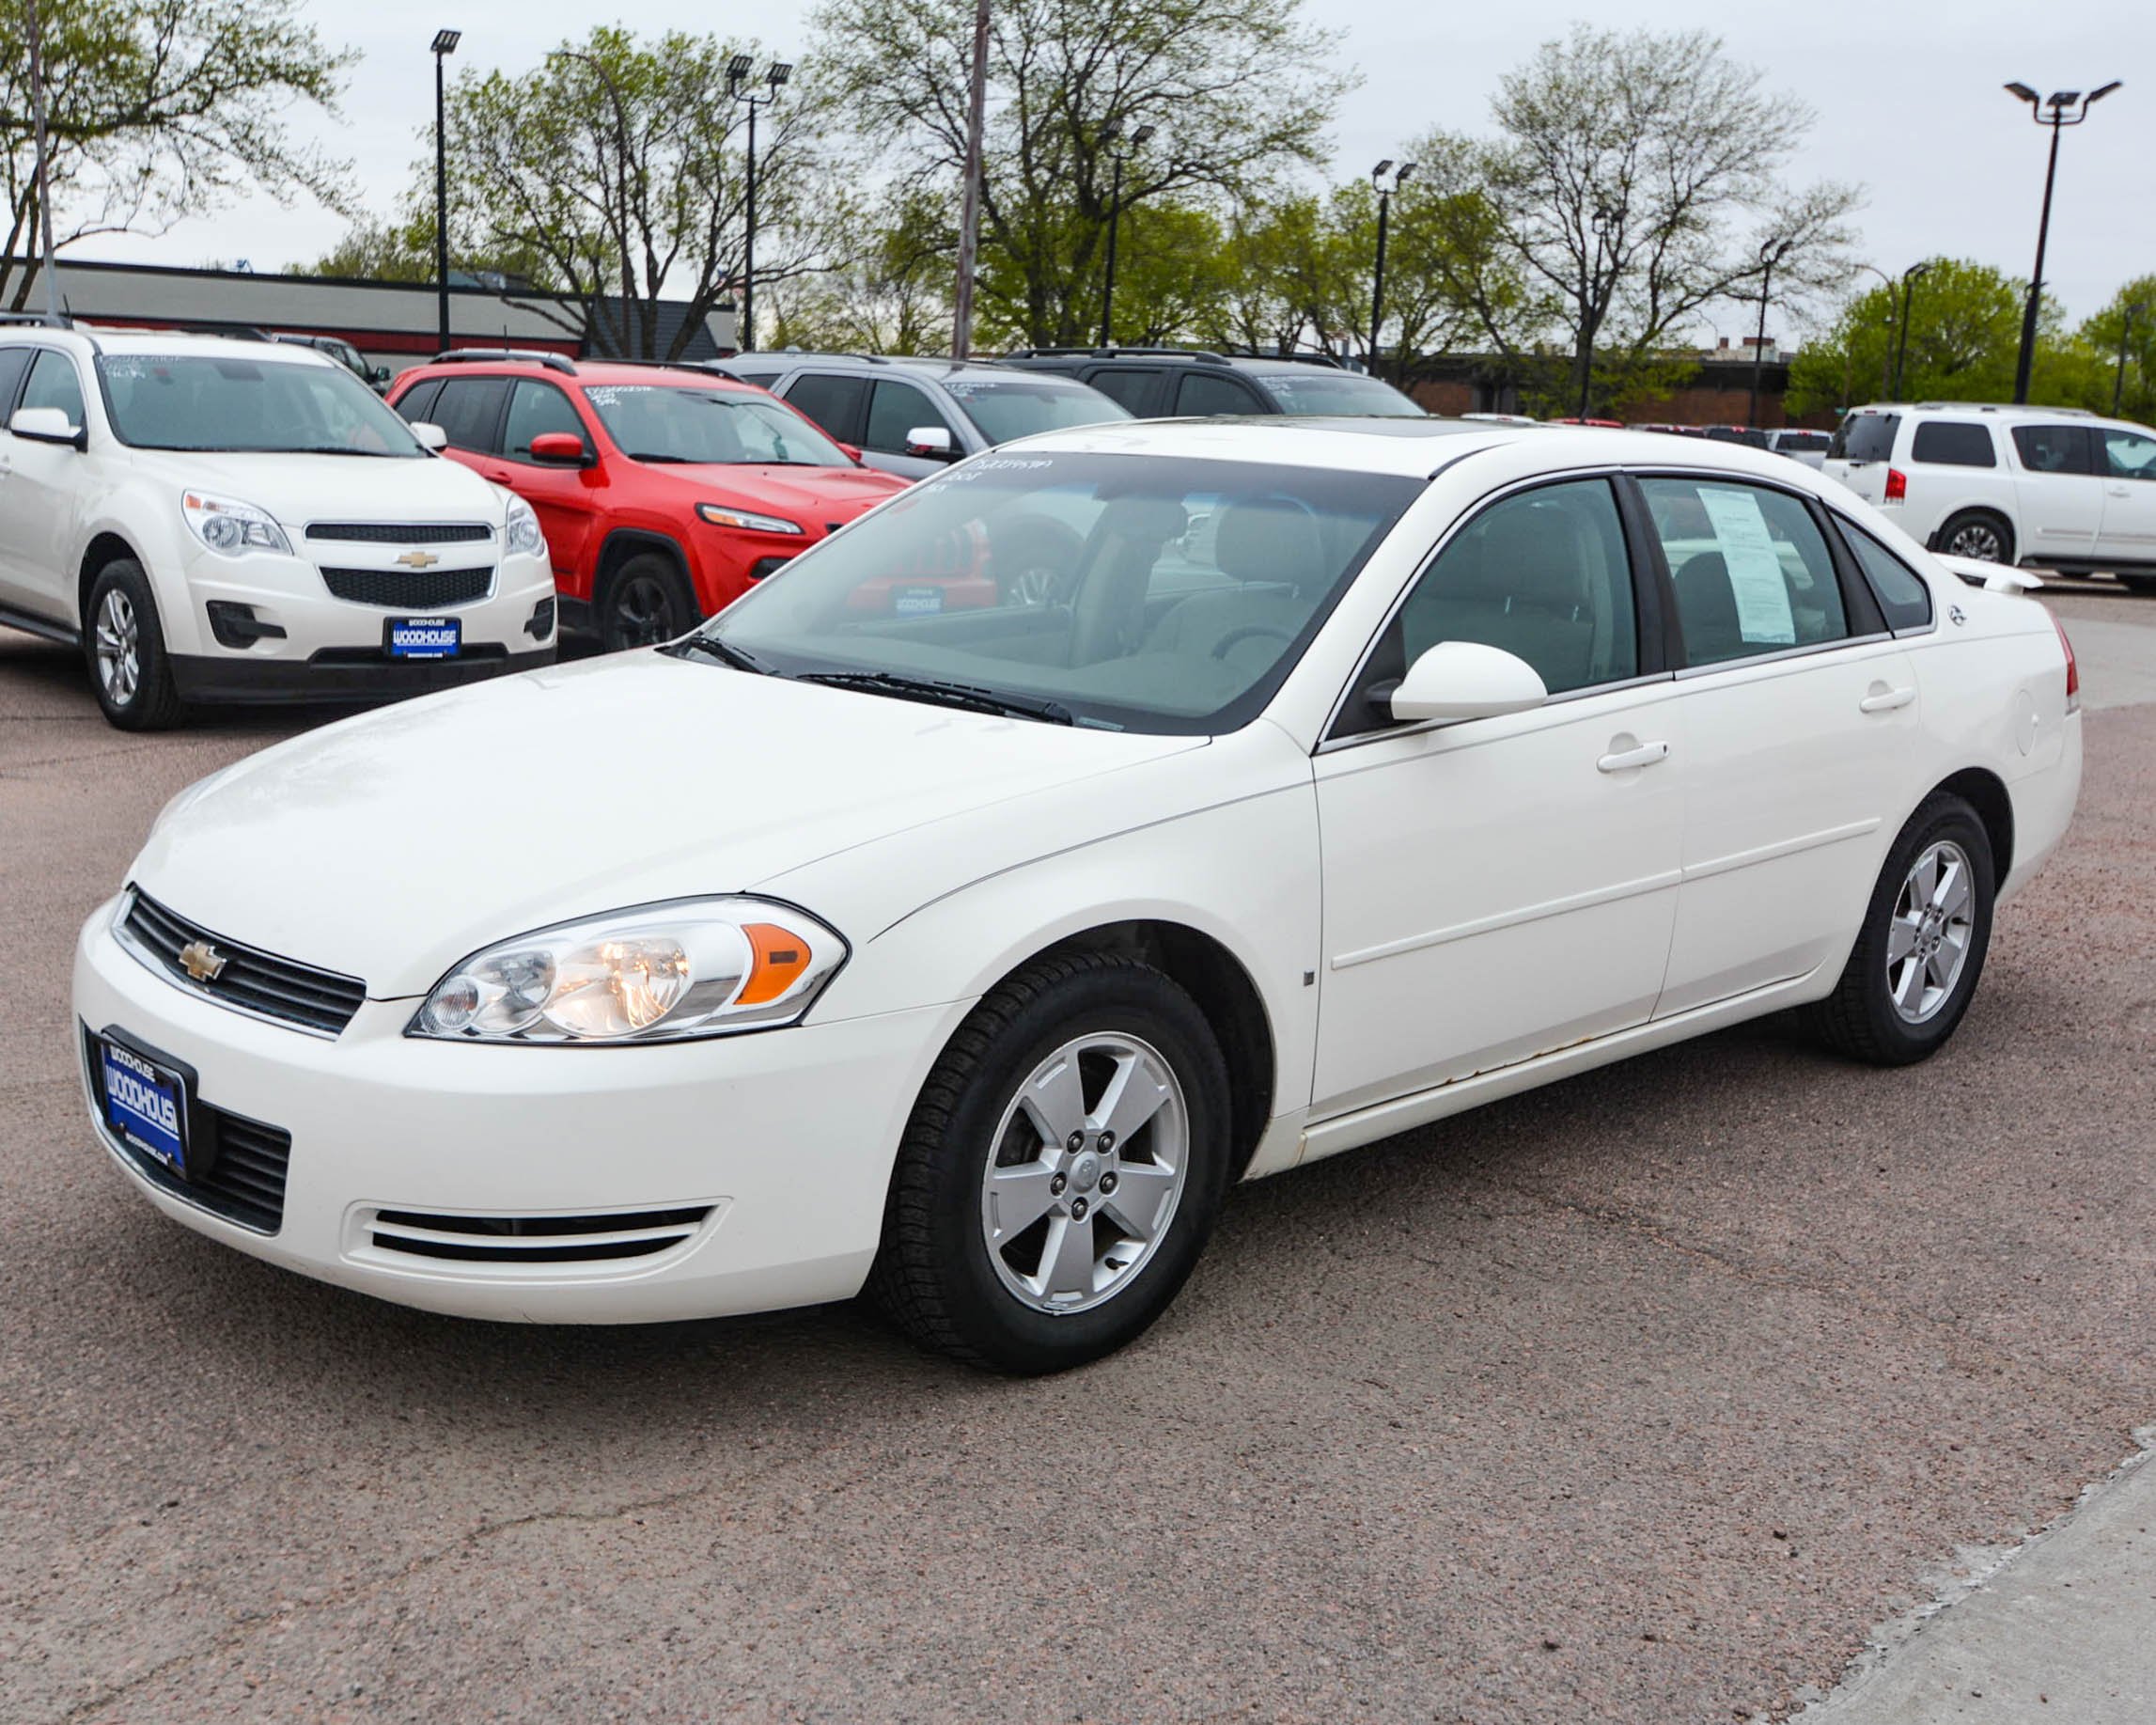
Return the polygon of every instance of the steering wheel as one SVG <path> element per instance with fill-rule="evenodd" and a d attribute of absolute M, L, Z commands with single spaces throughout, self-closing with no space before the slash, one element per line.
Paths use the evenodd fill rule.
<path fill-rule="evenodd" d="M 1217 660 L 1223 660 L 1230 649 L 1245 639 L 1260 636 L 1273 636 L 1285 644 L 1292 641 L 1294 636 L 1292 632 L 1273 626 L 1262 624 L 1247 624 L 1232 630 L 1216 643 L 1211 651 L 1211 656 Z"/>

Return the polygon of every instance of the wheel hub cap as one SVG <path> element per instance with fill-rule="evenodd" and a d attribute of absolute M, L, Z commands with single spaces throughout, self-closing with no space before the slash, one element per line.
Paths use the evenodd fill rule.
<path fill-rule="evenodd" d="M 101 603 L 94 628 L 94 649 L 99 680 L 108 698 L 117 705 L 124 705 L 133 699 L 140 679 L 139 631 L 135 611 L 127 594 L 116 588 L 107 592 Z"/>
<path fill-rule="evenodd" d="M 1114 1296 L 1141 1270 L 1168 1231 L 1186 1178 L 1189 1137 L 1188 1112 L 1180 1082 L 1163 1056 L 1140 1040 L 1112 1032 L 1094 1032 L 1070 1040 L 1036 1066 L 1005 1109 L 983 1181 L 980 1214 L 984 1246 L 999 1280 L 1019 1301 L 1039 1311 L 1065 1313 L 1086 1309 Z"/>
<path fill-rule="evenodd" d="M 1974 933 L 1975 897 L 1969 858 L 1959 843 L 1942 839 L 1918 854 L 1898 895 L 1886 945 L 1886 982 L 1897 1014 L 1910 1025 L 1930 1020 L 1953 998 L 1964 969 Z"/>

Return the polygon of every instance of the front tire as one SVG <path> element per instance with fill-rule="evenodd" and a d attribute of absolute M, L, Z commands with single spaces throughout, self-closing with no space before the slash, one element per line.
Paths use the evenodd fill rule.
<path fill-rule="evenodd" d="M 2014 557 L 2014 535 L 2008 524 L 1997 514 L 1984 510 L 1968 510 L 1950 517 L 1938 531 L 1934 546 L 1941 552 L 1979 561 L 2012 564 Z"/>
<path fill-rule="evenodd" d="M 605 651 L 659 645 L 683 635 L 702 619 L 687 578 L 670 557 L 657 552 L 643 552 L 627 558 L 608 580 L 600 609 L 600 633 Z"/>
<path fill-rule="evenodd" d="M 1038 959 L 990 992 L 958 1029 L 923 1088 L 900 1146 L 868 1294 L 915 1341 L 986 1369 L 1022 1375 L 1057 1372 L 1100 1358 L 1135 1339 L 1164 1310 L 1194 1267 L 1218 1215 L 1229 1170 L 1227 1074 L 1215 1039 L 1195 1002 L 1168 977 L 1133 956 L 1079 952 Z"/>
<path fill-rule="evenodd" d="M 1994 862 L 1987 832 L 1972 807 L 1952 793 L 1936 793 L 1920 806 L 1897 838 L 1868 903 L 1862 930 L 1835 993 L 1814 1009 L 1814 1023 L 1829 1043 L 1855 1059 L 1888 1067 L 1928 1059 L 1950 1039 L 1973 997 L 1988 950 L 1995 890 Z"/>
<path fill-rule="evenodd" d="M 145 572 L 133 559 L 117 559 L 104 566 L 92 584 L 84 623 L 84 649 L 94 692 L 104 716 L 115 727 L 128 730 L 163 729 L 176 725 L 183 715 L 156 607 Z"/>

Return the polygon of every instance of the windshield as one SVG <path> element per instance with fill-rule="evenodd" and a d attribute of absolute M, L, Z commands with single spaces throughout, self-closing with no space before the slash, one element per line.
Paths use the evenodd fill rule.
<path fill-rule="evenodd" d="M 1127 409 L 1086 384 L 1035 377 L 962 375 L 944 380 L 944 386 L 992 445 L 1040 432 L 1133 417 Z"/>
<path fill-rule="evenodd" d="M 1423 408 L 1390 384 L 1370 377 L 1311 366 L 1291 372 L 1263 373 L 1258 380 L 1279 403 L 1284 413 L 1296 416 L 1426 417 Z"/>
<path fill-rule="evenodd" d="M 983 455 L 919 486 L 793 560 L 704 627 L 701 634 L 789 677 L 871 672 L 961 685 L 1011 701 L 1055 702 L 1082 723 L 1156 733 L 1210 734 L 1241 727 L 1263 708 L 1363 562 L 1422 488 L 1417 478 L 1147 455 L 1042 453 Z"/>
<path fill-rule="evenodd" d="M 854 464 L 836 444 L 799 414 L 761 392 L 660 384 L 593 385 L 583 392 L 613 440 L 631 460 L 671 463 L 773 464 L 850 467 Z"/>
<path fill-rule="evenodd" d="M 115 432 L 123 443 L 142 449 L 311 453 L 420 459 L 428 455 L 395 411 L 341 366 L 227 355 L 135 353 L 101 355 L 96 362 Z"/>

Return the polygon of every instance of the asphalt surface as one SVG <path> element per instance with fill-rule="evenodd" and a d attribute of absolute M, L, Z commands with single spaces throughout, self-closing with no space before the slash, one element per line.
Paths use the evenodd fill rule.
<path fill-rule="evenodd" d="M 1070 1719 L 1728 1720 L 1780 1713 L 1839 1677 L 1877 1623 L 1919 1603 L 1963 1546 L 2012 1541 L 2062 1516 L 2149 1423 L 2156 1021 L 2156 703 L 2091 710 L 2080 820 L 2049 872 L 2001 916 L 1980 995 L 1955 1043 L 1924 1068 L 1885 1074 L 1840 1063 L 1769 1023 L 1644 1058 L 1242 1190 L 1179 1306 L 1133 1350 L 1080 1374 L 1010 1384 L 914 1353 L 855 1308 L 667 1327 L 580 1331 L 485 1325 L 411 1313 L 258 1265 L 161 1219 L 92 1144 L 72 1072 L 66 972 L 78 922 L 116 885 L 157 808 L 188 780 L 320 714 L 212 720 L 148 740 L 106 729 L 70 654 L 0 631 L 0 1717 L 8 1720 Z M 2156 670 L 2156 604 L 2090 586 L 2054 601 L 2105 636 L 2088 680 Z"/>

